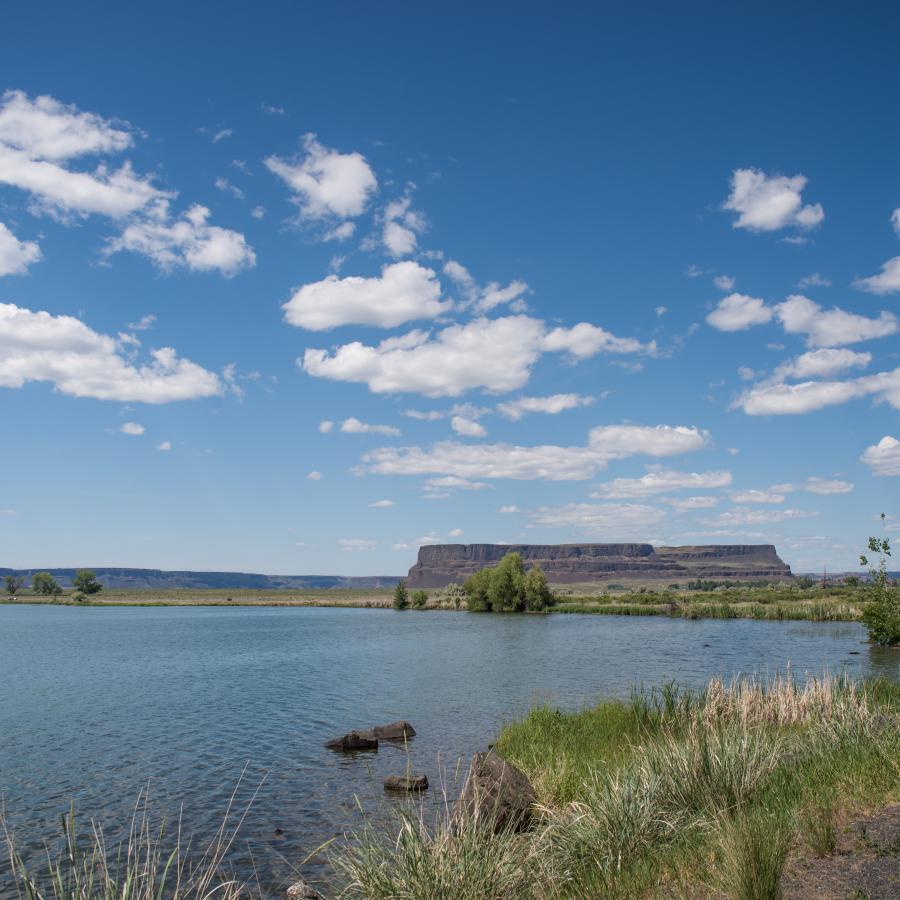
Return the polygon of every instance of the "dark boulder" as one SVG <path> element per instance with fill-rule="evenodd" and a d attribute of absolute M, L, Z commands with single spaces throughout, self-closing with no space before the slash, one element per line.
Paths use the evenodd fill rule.
<path fill-rule="evenodd" d="M 384 789 L 388 791 L 407 792 L 417 792 L 427 790 L 429 783 L 426 775 L 423 774 L 419 775 L 389 776 L 384 779 Z"/>
<path fill-rule="evenodd" d="M 528 827 L 532 818 L 532 808 L 536 801 L 535 791 L 526 775 L 513 765 L 504 760 L 492 751 L 475 754 L 462 792 L 454 807 L 454 816 L 478 815 L 484 821 L 489 822 L 495 833 L 506 829 L 521 831 Z"/>
<path fill-rule="evenodd" d="M 325 746 L 329 749 L 346 752 L 351 751 L 374 750 L 378 750 L 378 739 L 370 732 L 352 731 L 344 735 L 328 741 Z"/>
<path fill-rule="evenodd" d="M 378 740 L 399 741 L 415 736 L 416 732 L 413 726 L 407 721 L 403 720 L 399 720 L 385 725 L 376 726 L 370 731 Z"/>

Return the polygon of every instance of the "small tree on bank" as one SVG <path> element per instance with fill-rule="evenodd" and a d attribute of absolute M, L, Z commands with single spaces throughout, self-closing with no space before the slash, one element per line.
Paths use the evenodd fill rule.
<path fill-rule="evenodd" d="M 91 570 L 81 569 L 76 572 L 73 581 L 73 586 L 75 590 L 86 595 L 92 595 L 98 593 L 102 590 L 103 586 L 97 579 L 95 573 Z"/>
<path fill-rule="evenodd" d="M 23 577 L 9 574 L 4 577 L 5 588 L 8 596 L 15 596 L 21 591 L 24 586 L 25 580 Z"/>
<path fill-rule="evenodd" d="M 425 608 L 428 598 L 427 592 L 423 590 L 418 590 L 413 592 L 412 597 L 412 603 L 415 608 L 420 609 Z"/>
<path fill-rule="evenodd" d="M 402 610 L 407 608 L 409 604 L 409 597 L 407 589 L 404 582 L 400 579 L 397 583 L 394 593 L 393 602 L 393 606 L 395 609 Z"/>
<path fill-rule="evenodd" d="M 889 538 L 870 537 L 868 541 L 868 551 L 879 556 L 877 565 L 865 555 L 860 555 L 860 564 L 869 568 L 870 579 L 866 592 L 868 600 L 861 617 L 868 631 L 870 639 L 873 643 L 891 646 L 900 645 L 900 589 L 889 585 L 887 573 L 887 561 L 892 555 Z M 885 514 L 881 513 L 881 519 L 885 520 Z"/>
<path fill-rule="evenodd" d="M 38 572 L 32 577 L 31 586 L 33 593 L 48 596 L 57 596 L 62 594 L 62 588 L 53 576 L 47 572 Z"/>

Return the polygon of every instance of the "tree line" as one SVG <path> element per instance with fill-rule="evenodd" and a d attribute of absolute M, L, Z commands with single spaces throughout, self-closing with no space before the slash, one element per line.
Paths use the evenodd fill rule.
<path fill-rule="evenodd" d="M 86 569 L 78 569 L 73 579 L 73 598 L 80 601 L 100 592 L 103 587 L 92 570 Z M 30 591 L 35 595 L 58 597 L 63 593 L 63 588 L 55 578 L 48 572 L 37 572 L 31 577 Z M 26 587 L 26 577 L 19 575 L 7 574 L 4 579 L 6 591 L 10 597 L 14 597 L 21 593 Z"/>

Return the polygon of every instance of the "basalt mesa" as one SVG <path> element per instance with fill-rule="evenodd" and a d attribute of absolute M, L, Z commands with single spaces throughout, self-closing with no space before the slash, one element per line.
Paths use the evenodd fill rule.
<path fill-rule="evenodd" d="M 565 584 L 620 581 L 657 581 L 680 582 L 697 579 L 779 580 L 792 577 L 791 569 L 779 557 L 773 544 L 657 547 L 647 543 L 625 543 L 617 544 L 579 543 L 553 545 L 443 544 L 420 547 L 417 561 L 409 571 L 407 583 L 410 588 L 435 588 L 463 582 L 476 571 L 497 564 L 507 552 L 517 552 L 523 557 L 526 569 L 538 564 L 551 582 Z"/>

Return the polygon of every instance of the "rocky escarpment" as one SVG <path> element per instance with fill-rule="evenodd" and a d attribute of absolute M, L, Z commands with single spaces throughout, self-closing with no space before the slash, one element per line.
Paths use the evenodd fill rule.
<path fill-rule="evenodd" d="M 442 587 L 454 582 L 461 583 L 479 569 L 494 565 L 508 552 L 517 552 L 523 557 L 526 569 L 538 563 L 552 583 L 635 580 L 662 580 L 679 581 L 699 578 L 776 579 L 792 577 L 790 569 L 779 557 L 773 545 L 710 545 L 654 548 L 651 544 L 627 543 L 621 544 L 502 545 L 488 544 L 451 544 L 420 547 L 417 562 L 410 569 L 407 582 L 410 588 Z"/>

